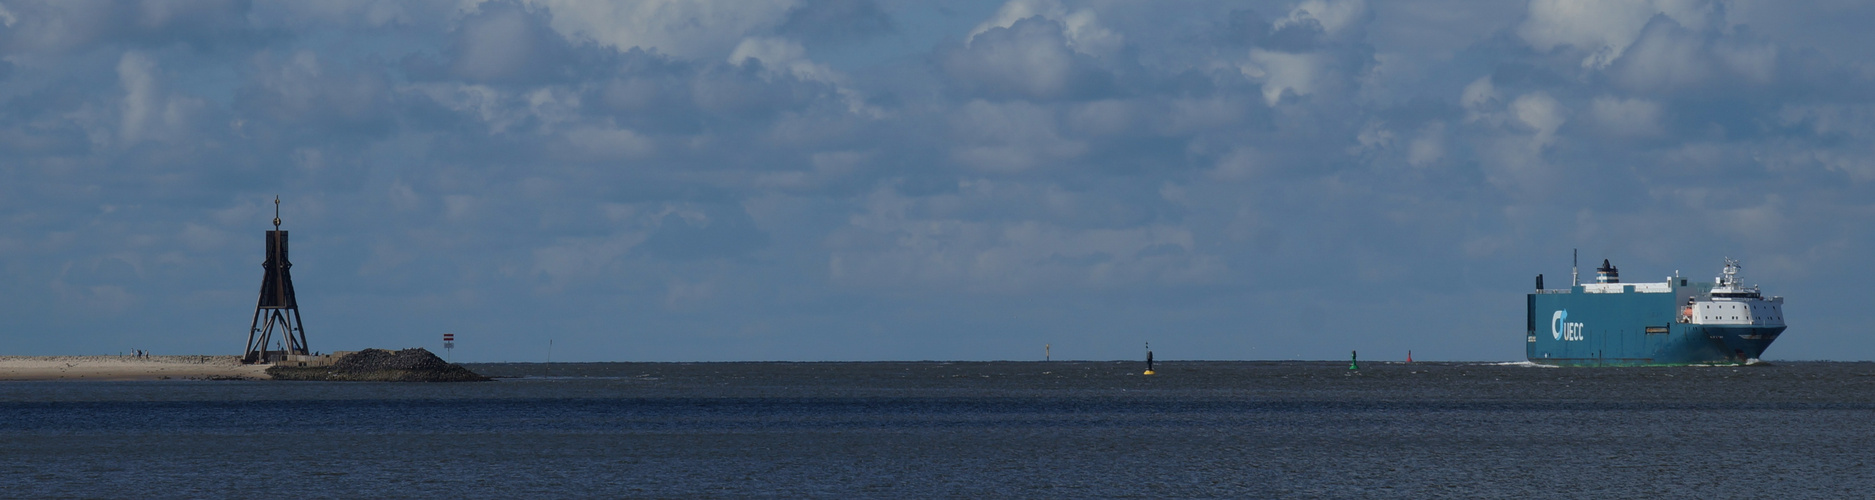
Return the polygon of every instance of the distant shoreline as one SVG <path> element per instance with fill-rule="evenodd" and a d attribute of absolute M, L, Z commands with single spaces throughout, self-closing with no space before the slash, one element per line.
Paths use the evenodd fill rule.
<path fill-rule="evenodd" d="M 243 365 L 238 355 L 216 356 L 192 355 L 140 357 L 106 355 L 102 356 L 0 356 L 0 381 L 46 381 L 69 380 L 103 381 L 162 380 L 265 380 L 271 378 L 265 371 L 269 365 Z"/>

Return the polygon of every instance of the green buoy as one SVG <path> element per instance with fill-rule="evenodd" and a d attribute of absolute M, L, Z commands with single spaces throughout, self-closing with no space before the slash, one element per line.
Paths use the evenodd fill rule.
<path fill-rule="evenodd" d="M 1357 351 L 1351 351 L 1351 361 L 1348 370 L 1357 370 L 1359 369 L 1357 361 L 1358 355 Z"/>

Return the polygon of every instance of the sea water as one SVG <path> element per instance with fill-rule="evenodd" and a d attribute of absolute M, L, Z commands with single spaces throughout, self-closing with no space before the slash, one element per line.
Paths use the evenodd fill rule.
<path fill-rule="evenodd" d="M 1486 363 L 1364 363 L 1357 372 L 1345 362 L 1161 362 L 1148 377 L 1139 362 L 882 362 L 878 363 L 637 363 L 469 365 L 500 380 L 486 383 L 341 383 L 240 381 L 0 382 L 0 497 L 772 497 L 1588 497 L 1863 497 L 1875 485 L 1875 363 L 1776 362 L 1752 367 L 1558 368 Z"/>

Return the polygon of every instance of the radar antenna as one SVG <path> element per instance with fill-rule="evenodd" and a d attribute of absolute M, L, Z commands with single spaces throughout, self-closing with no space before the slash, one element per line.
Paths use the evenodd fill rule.
<path fill-rule="evenodd" d="M 1742 267 L 1738 260 L 1727 257 L 1723 259 L 1725 264 L 1721 275 L 1718 279 L 1720 287 L 1733 288 L 1738 287 L 1738 280 L 1737 276 Z"/>

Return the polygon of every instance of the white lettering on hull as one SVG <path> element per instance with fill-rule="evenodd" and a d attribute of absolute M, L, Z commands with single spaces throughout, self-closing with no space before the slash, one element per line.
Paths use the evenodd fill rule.
<path fill-rule="evenodd" d="M 1553 337 L 1557 340 L 1570 341 L 1579 341 L 1584 340 L 1583 330 L 1584 324 L 1577 322 L 1565 322 L 1568 314 L 1566 310 L 1558 310 L 1552 316 L 1551 324 Z"/>

